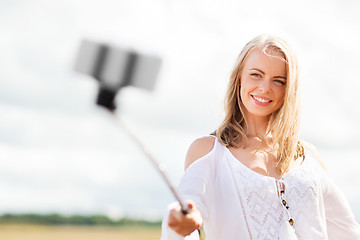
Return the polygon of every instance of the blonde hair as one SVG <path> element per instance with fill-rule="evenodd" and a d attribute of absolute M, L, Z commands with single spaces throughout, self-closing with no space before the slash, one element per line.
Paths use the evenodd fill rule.
<path fill-rule="evenodd" d="M 246 44 L 240 54 L 230 77 L 225 102 L 225 118 L 221 125 L 214 133 L 222 144 L 226 146 L 237 147 L 245 147 L 247 143 L 247 137 L 245 131 L 247 123 L 241 106 L 240 89 L 241 73 L 246 59 L 249 54 L 254 48 L 261 48 L 265 54 L 265 49 L 271 49 L 280 52 L 284 57 L 286 64 L 287 79 L 284 100 L 282 106 L 277 110 L 271 114 L 269 124 L 269 132 L 273 138 L 273 142 L 278 146 L 277 151 L 277 167 L 282 174 L 288 169 L 291 160 L 299 157 L 304 156 L 304 150 L 298 137 L 300 114 L 300 94 L 298 90 L 298 65 L 296 56 L 287 43 L 282 39 L 265 35 L 260 35 Z"/>

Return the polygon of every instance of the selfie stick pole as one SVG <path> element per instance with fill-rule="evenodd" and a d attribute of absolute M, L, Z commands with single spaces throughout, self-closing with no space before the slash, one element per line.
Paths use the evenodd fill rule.
<path fill-rule="evenodd" d="M 157 73 L 160 67 L 161 61 L 159 58 L 137 53 L 133 51 L 121 49 L 104 44 L 100 44 L 89 40 L 85 40 L 81 43 L 75 66 L 75 71 L 91 76 L 99 81 L 99 91 L 97 99 L 97 104 L 108 109 L 118 121 L 126 133 L 137 145 L 155 167 L 176 199 L 179 203 L 184 214 L 189 213 L 189 206 L 183 200 L 178 193 L 176 189 L 171 183 L 164 170 L 145 146 L 126 126 L 120 118 L 115 113 L 116 106 L 114 102 L 117 91 L 121 88 L 129 85 L 149 90 L 153 89 Z"/>
<path fill-rule="evenodd" d="M 179 203 L 181 207 L 182 211 L 185 215 L 189 212 L 189 208 L 187 204 L 185 204 L 183 200 L 180 196 L 176 189 L 171 183 L 168 177 L 165 172 L 165 167 L 158 163 L 158 162 L 155 158 L 140 140 L 140 139 L 127 128 L 123 121 L 113 113 L 113 117 L 114 115 L 122 127 L 124 131 L 138 146 L 150 161 L 156 169 L 163 179 L 175 198 Z"/>

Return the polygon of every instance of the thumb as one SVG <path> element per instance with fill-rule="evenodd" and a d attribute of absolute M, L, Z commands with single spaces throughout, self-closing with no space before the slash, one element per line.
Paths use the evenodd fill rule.
<path fill-rule="evenodd" d="M 194 203 L 192 202 L 188 202 L 188 205 L 189 209 L 193 209 L 194 207 Z"/>

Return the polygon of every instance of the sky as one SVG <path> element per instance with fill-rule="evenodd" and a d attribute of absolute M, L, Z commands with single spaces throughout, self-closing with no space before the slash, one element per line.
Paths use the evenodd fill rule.
<path fill-rule="evenodd" d="M 171 181 L 176 185 L 182 175 L 185 153 L 192 141 L 215 130 L 223 118 L 223 102 L 227 81 L 237 56 L 244 44 L 259 34 L 266 33 L 282 37 L 292 45 L 299 58 L 303 106 L 301 137 L 315 145 L 322 155 L 330 175 L 345 193 L 358 220 L 360 219 L 360 194 L 356 187 L 359 181 L 360 112 L 357 102 L 360 80 L 356 70 L 360 64 L 360 18 L 358 11 L 360 3 L 348 0 L 318 1 L 237 1 L 169 0 L 99 1 L 95 0 L 15 1 L 1 0 L 0 19 L 0 154 L 0 213 L 13 212 L 25 212 L 75 214 L 106 214 L 114 218 L 125 216 L 159 218 L 172 197 L 153 167 L 119 125 L 119 118 L 143 141 L 157 159 L 166 166 Z M 162 64 L 154 91 L 150 92 L 132 87 L 121 89 L 117 97 L 117 119 L 94 104 L 98 86 L 96 81 L 73 70 L 77 51 L 83 38 L 162 56 Z"/>

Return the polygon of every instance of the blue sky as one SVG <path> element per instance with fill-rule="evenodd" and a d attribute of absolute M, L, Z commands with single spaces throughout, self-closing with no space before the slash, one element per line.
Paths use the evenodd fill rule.
<path fill-rule="evenodd" d="M 360 112 L 357 102 L 360 80 L 356 70 L 360 64 L 359 2 L 351 1 L 304 1 L 293 3 L 286 1 L 178 1 L 172 0 L 136 1 L 40 1 L 3 1 L 0 13 L 0 113 L 0 189 L 2 197 L 0 212 L 56 212 L 68 214 L 79 213 L 104 213 L 114 217 L 125 215 L 152 217 L 160 216 L 171 196 L 155 171 L 113 118 L 93 104 L 97 90 L 97 83 L 88 77 L 74 73 L 73 66 L 80 41 L 85 38 L 161 55 L 163 62 L 155 90 L 148 92 L 130 87 L 122 90 L 117 97 L 118 115 L 147 145 L 160 162 L 165 163 L 172 181 L 176 184 L 181 176 L 184 156 L 189 145 L 195 138 L 206 135 L 217 127 L 222 118 L 222 103 L 228 76 L 239 52 L 245 43 L 258 34 L 267 33 L 283 37 L 293 46 L 300 60 L 303 107 L 301 136 L 318 147 L 328 165 L 329 173 L 344 191 L 359 218 L 360 193 L 356 191 L 359 180 L 359 129 Z"/>

